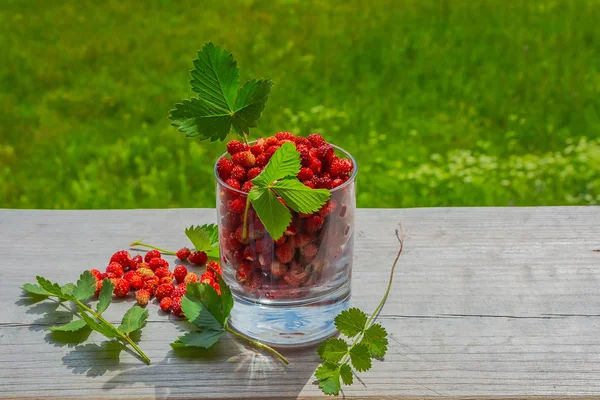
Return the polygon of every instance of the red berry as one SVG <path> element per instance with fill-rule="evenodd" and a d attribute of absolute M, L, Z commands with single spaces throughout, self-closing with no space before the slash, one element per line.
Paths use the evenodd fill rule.
<path fill-rule="evenodd" d="M 194 283 L 199 281 L 198 275 L 192 272 L 189 272 L 184 279 L 184 282 L 186 285 L 190 283 Z"/>
<path fill-rule="evenodd" d="M 191 254 L 188 259 L 191 263 L 198 265 L 203 265 L 207 263 L 208 258 L 206 253 L 202 251 L 196 251 Z"/>
<path fill-rule="evenodd" d="M 229 200 L 227 203 L 228 210 L 234 213 L 243 213 L 245 209 L 245 201 L 240 198 L 235 198 L 237 199 Z"/>
<path fill-rule="evenodd" d="M 280 239 L 274 240 L 274 242 L 276 245 L 280 245 L 285 243 L 287 239 L 285 235 L 284 235 L 279 238 Z"/>
<path fill-rule="evenodd" d="M 125 297 L 129 291 L 130 289 L 130 284 L 125 279 L 121 278 L 117 278 L 113 280 L 114 288 L 113 293 L 118 297 Z"/>
<path fill-rule="evenodd" d="M 270 156 L 264 153 L 262 154 L 261 154 L 256 157 L 255 164 L 258 167 L 263 167 L 267 165 L 270 159 Z"/>
<path fill-rule="evenodd" d="M 254 167 L 249 170 L 247 174 L 247 179 L 250 180 L 254 179 L 256 177 L 261 173 L 263 169 L 259 167 Z"/>
<path fill-rule="evenodd" d="M 155 296 L 160 300 L 163 298 L 171 296 L 175 288 L 173 284 L 167 284 L 162 284 L 158 286 Z"/>
<path fill-rule="evenodd" d="M 341 179 L 339 178 L 335 178 L 331 183 L 331 189 L 335 188 L 343 184 L 345 182 Z"/>
<path fill-rule="evenodd" d="M 291 261 L 294 257 L 295 253 L 295 250 L 293 246 L 289 243 L 286 243 L 276 246 L 275 253 L 278 259 L 283 263 L 287 263 Z"/>
<path fill-rule="evenodd" d="M 247 246 L 244 248 L 243 255 L 244 260 L 253 261 L 255 260 L 255 253 L 251 247 L 249 246 Z"/>
<path fill-rule="evenodd" d="M 254 167 L 256 160 L 255 156 L 249 151 L 243 151 L 233 155 L 232 159 L 234 164 L 245 168 L 250 168 Z"/>
<path fill-rule="evenodd" d="M 319 230 L 322 226 L 324 222 L 324 218 L 319 215 L 311 215 L 310 217 L 306 218 L 305 223 L 305 227 L 306 231 L 311 232 L 315 232 Z"/>
<path fill-rule="evenodd" d="M 136 273 L 136 274 L 143 278 L 152 277 L 154 276 L 154 271 L 153 271 L 149 268 L 139 268 L 135 271 Z"/>
<path fill-rule="evenodd" d="M 160 277 L 159 285 L 166 284 L 173 284 L 173 277 L 171 276 L 165 276 L 161 278 Z"/>
<path fill-rule="evenodd" d="M 129 272 L 125 273 L 123 277 L 126 281 L 131 282 L 131 280 L 134 276 L 138 276 L 135 271 L 127 271 Z"/>
<path fill-rule="evenodd" d="M 156 258 L 161 258 L 161 253 L 157 250 L 149 250 L 151 251 L 147 252 L 144 258 L 145 263 L 149 263 L 151 259 Z"/>
<path fill-rule="evenodd" d="M 217 168 L 217 173 L 219 177 L 223 180 L 226 180 L 230 178 L 232 170 L 234 166 L 232 161 L 226 158 L 222 158 L 218 160 L 216 170 Z"/>
<path fill-rule="evenodd" d="M 144 289 L 139 289 L 136 293 L 135 297 L 138 304 L 143 307 L 147 305 L 150 299 L 151 295 L 151 294 L 148 290 Z"/>
<path fill-rule="evenodd" d="M 317 148 L 316 155 L 317 158 L 323 162 L 330 162 L 334 155 L 334 149 L 332 145 L 328 144 L 324 144 Z"/>
<path fill-rule="evenodd" d="M 288 140 L 292 141 L 296 138 L 295 137 L 292 133 L 288 132 L 280 132 L 275 135 L 275 138 L 280 141 L 284 140 Z"/>
<path fill-rule="evenodd" d="M 181 283 L 184 281 L 185 277 L 187 274 L 187 270 L 185 266 L 181 265 L 179 266 L 178 266 L 174 269 L 173 274 L 177 282 L 177 283 Z"/>
<path fill-rule="evenodd" d="M 133 290 L 137 290 L 143 288 L 144 284 L 144 282 L 143 278 L 139 275 L 135 274 L 135 275 L 131 277 L 129 281 L 130 285 L 130 286 Z"/>
<path fill-rule="evenodd" d="M 163 312 L 167 312 L 167 313 L 171 311 L 172 301 L 173 300 L 169 297 L 165 297 L 160 300 L 160 307 Z"/>
<path fill-rule="evenodd" d="M 113 275 L 118 278 L 120 278 L 124 276 L 124 269 L 120 263 L 116 262 L 112 262 L 107 266 L 106 271 L 106 273 L 109 274 Z"/>
<path fill-rule="evenodd" d="M 337 203 L 334 202 L 334 201 L 328 200 L 322 207 L 319 212 L 319 214 L 323 217 L 325 217 L 329 215 L 334 212 L 337 208 Z"/>
<path fill-rule="evenodd" d="M 237 180 L 232 178 L 225 180 L 225 184 L 226 184 L 234 189 L 239 190 L 240 190 L 241 186 L 240 182 Z"/>
<path fill-rule="evenodd" d="M 130 262 L 130 268 L 131 270 L 135 270 L 138 268 L 139 264 L 143 262 L 144 261 L 141 255 L 137 255 L 133 257 Z"/>
<path fill-rule="evenodd" d="M 273 261 L 270 268 L 272 275 L 277 278 L 284 276 L 287 272 L 289 267 L 285 264 L 278 261 Z"/>
<path fill-rule="evenodd" d="M 231 174 L 231 178 L 240 181 L 240 182 L 245 180 L 246 178 L 246 171 L 244 167 L 237 165 L 233 167 Z"/>
<path fill-rule="evenodd" d="M 181 306 L 181 297 L 172 297 L 172 299 L 171 310 L 174 315 L 179 317 L 183 317 L 183 312 Z"/>
<path fill-rule="evenodd" d="M 309 272 L 302 267 L 298 265 L 293 265 L 286 274 L 283 278 L 285 283 L 291 286 L 298 286 L 308 280 L 309 276 Z"/>
<path fill-rule="evenodd" d="M 115 262 L 119 263 L 123 268 L 125 270 L 129 269 L 130 267 L 131 257 L 130 253 L 124 250 L 122 250 L 117 252 L 111 256 L 110 263 Z"/>
<path fill-rule="evenodd" d="M 306 138 L 299 136 L 298 136 L 294 139 L 294 143 L 295 141 L 297 147 L 300 145 L 306 146 L 309 150 L 312 146 L 312 145 L 310 141 Z"/>
<path fill-rule="evenodd" d="M 160 278 L 167 277 L 172 277 L 172 273 L 171 272 L 168 268 L 164 267 L 159 267 L 154 271 L 156 276 Z"/>
<path fill-rule="evenodd" d="M 184 261 L 188 258 L 191 253 L 190 249 L 186 247 L 184 247 L 177 251 L 176 256 L 179 259 L 183 261 Z"/>
<path fill-rule="evenodd" d="M 103 285 L 103 280 L 97 280 L 95 284 L 96 286 L 95 293 L 94 293 L 96 297 L 98 297 Z"/>
<path fill-rule="evenodd" d="M 152 258 L 148 264 L 150 269 L 154 271 L 155 271 L 159 268 L 163 267 L 164 268 L 168 268 L 169 264 L 166 259 L 158 258 Z"/>
<path fill-rule="evenodd" d="M 301 168 L 297 176 L 298 179 L 302 181 L 309 180 L 313 178 L 314 174 L 311 168 L 305 167 L 306 168 Z"/>
<path fill-rule="evenodd" d="M 341 178 L 349 175 L 353 168 L 352 162 L 348 159 L 334 159 L 331 163 L 329 171 L 331 178 Z"/>
<path fill-rule="evenodd" d="M 216 272 L 217 274 L 222 275 L 222 270 L 220 264 L 214 261 L 209 261 L 207 266 L 208 270 L 212 270 Z"/>
<path fill-rule="evenodd" d="M 312 241 L 312 236 L 308 234 L 304 233 L 300 233 L 292 238 L 292 242 L 291 243 L 296 247 L 302 247 L 306 245 Z"/>
<path fill-rule="evenodd" d="M 302 255 L 309 259 L 311 259 L 315 257 L 318 251 L 318 246 L 314 243 L 310 243 L 301 248 L 301 253 Z"/>
<path fill-rule="evenodd" d="M 311 160 L 310 169 L 313 171 L 314 175 L 319 175 L 321 172 L 322 168 L 322 164 L 320 160 L 316 158 L 312 158 Z"/>
<path fill-rule="evenodd" d="M 243 151 L 247 149 L 246 148 L 245 144 L 237 140 L 231 140 L 227 145 L 227 150 L 229 154 L 233 156 L 235 154 Z"/>
<path fill-rule="evenodd" d="M 297 221 L 292 220 L 292 221 L 288 227 L 287 226 L 285 233 L 284 231 L 284 235 L 289 236 L 293 236 L 297 234 Z"/>
<path fill-rule="evenodd" d="M 236 276 L 237 276 L 237 280 L 242 283 L 246 281 L 251 277 L 252 273 L 252 268 L 250 263 L 246 262 L 242 262 L 239 268 L 238 268 Z"/>
<path fill-rule="evenodd" d="M 264 145 L 259 143 L 258 143 L 251 146 L 250 147 L 250 151 L 253 155 L 257 156 L 263 153 L 264 149 Z"/>
<path fill-rule="evenodd" d="M 331 178 L 326 174 L 319 177 L 314 178 L 315 186 L 317 188 L 330 189 L 331 187 Z"/>
<path fill-rule="evenodd" d="M 243 192 L 249 193 L 254 185 L 252 181 L 249 181 L 245 182 L 242 188 L 241 188 Z"/>
<path fill-rule="evenodd" d="M 271 136 L 266 138 L 265 137 L 263 145 L 264 145 L 266 149 L 267 147 L 275 145 L 278 143 L 278 139 L 275 136 Z"/>
<path fill-rule="evenodd" d="M 147 290 L 148 290 L 153 296 L 156 291 L 160 282 L 159 278 L 154 276 L 150 277 L 145 278 L 143 288 Z"/>
<path fill-rule="evenodd" d="M 89 271 L 94 277 L 97 280 L 95 281 L 102 280 L 104 277 L 103 273 L 96 269 L 93 269 Z"/>
<path fill-rule="evenodd" d="M 269 158 L 273 156 L 274 153 L 278 150 L 280 146 L 278 145 L 274 145 L 272 146 L 271 146 L 266 149 L 264 154 L 268 156 Z"/>
<path fill-rule="evenodd" d="M 304 185 L 309 187 L 313 189 L 315 188 L 315 185 L 314 178 L 310 180 L 306 180 L 302 182 Z"/>
<path fill-rule="evenodd" d="M 178 297 L 183 297 L 187 292 L 187 285 L 184 283 L 182 283 L 177 286 L 176 286 L 174 291 L 171 297 L 173 298 Z"/>
<path fill-rule="evenodd" d="M 313 147 L 319 147 L 326 143 L 322 136 L 320 134 L 314 133 L 307 136 L 308 141 L 309 140 Z"/>
<path fill-rule="evenodd" d="M 312 158 L 309 151 L 308 147 L 304 145 L 297 145 L 297 150 L 300 154 L 301 166 L 304 167 L 310 167 Z"/>

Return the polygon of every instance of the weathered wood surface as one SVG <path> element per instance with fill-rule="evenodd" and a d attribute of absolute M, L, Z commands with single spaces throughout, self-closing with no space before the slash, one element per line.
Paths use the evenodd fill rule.
<path fill-rule="evenodd" d="M 344 390 L 347 398 L 397 398 L 419 396 L 527 396 L 600 395 L 600 251 L 600 216 L 599 207 L 547 208 L 460 208 L 446 209 L 362 210 L 358 212 L 353 284 L 353 303 L 366 310 L 373 310 L 381 296 L 397 246 L 393 231 L 401 220 L 406 235 L 405 250 L 396 273 L 394 289 L 380 319 L 390 333 L 390 350 L 385 362 L 375 362 L 372 370 L 360 375 L 362 382 Z M 140 346 L 154 362 L 148 367 L 126 351 L 118 353 L 100 337 L 92 333 L 87 344 L 80 345 L 57 342 L 43 329 L 61 320 L 48 320 L 43 304 L 27 307 L 18 286 L 40 274 L 61 282 L 74 281 L 83 269 L 104 267 L 110 254 L 139 238 L 174 249 L 186 242 L 182 231 L 188 224 L 212 222 L 214 210 L 165 210 L 75 211 L 38 211 L 0 210 L 0 398 L 152 399 L 157 398 L 307 398 L 320 397 L 312 375 L 319 362 L 314 348 L 284 352 L 292 361 L 289 367 L 232 339 L 223 340 L 210 354 L 184 357 L 174 354 L 168 346 L 182 328 L 181 322 L 159 315 L 156 305 L 149 306 L 151 320 L 143 331 Z M 115 323 L 131 303 L 111 305 L 106 315 Z"/>

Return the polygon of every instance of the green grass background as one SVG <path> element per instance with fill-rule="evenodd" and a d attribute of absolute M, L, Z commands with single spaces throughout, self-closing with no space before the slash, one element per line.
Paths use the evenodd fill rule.
<path fill-rule="evenodd" d="M 191 95 L 187 75 L 196 52 L 208 39 L 223 46 L 236 56 L 243 78 L 268 77 L 276 82 L 254 137 L 269 135 L 284 130 L 305 134 L 317 131 L 354 154 L 359 163 L 358 204 L 362 207 L 600 204 L 600 2 L 595 0 L 492 0 L 248 1 L 101 1 L 5 0 L 0 3 L 0 47 L 0 207 L 49 208 L 214 207 L 213 163 L 225 145 L 187 139 L 170 126 L 167 116 L 174 103 Z"/>

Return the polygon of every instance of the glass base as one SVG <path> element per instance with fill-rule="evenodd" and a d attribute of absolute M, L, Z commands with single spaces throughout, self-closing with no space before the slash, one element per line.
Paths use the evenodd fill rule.
<path fill-rule="evenodd" d="M 323 298 L 317 299 L 309 299 L 303 302 L 293 302 L 283 303 L 279 302 L 265 303 L 234 295 L 234 306 L 229 319 L 232 328 L 253 339 L 272 345 L 280 347 L 294 347 L 314 344 L 336 334 L 337 330 L 334 324 L 334 319 L 340 312 L 349 308 L 351 294 L 349 284 Z"/>

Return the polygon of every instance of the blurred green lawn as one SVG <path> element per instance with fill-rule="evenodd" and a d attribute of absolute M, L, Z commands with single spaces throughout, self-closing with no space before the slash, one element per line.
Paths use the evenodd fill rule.
<path fill-rule="evenodd" d="M 236 55 L 243 79 L 268 76 L 276 83 L 254 138 L 285 130 L 305 134 L 317 131 L 354 154 L 360 166 L 358 204 L 362 207 L 600 204 L 600 2 L 593 0 L 479 0 L 261 1 L 101 1 L 3 0 L 0 5 L 0 48 L 0 207 L 46 208 L 213 207 L 215 202 L 212 164 L 225 147 L 222 143 L 209 144 L 186 138 L 171 127 L 167 116 L 174 103 L 191 95 L 187 82 L 192 58 L 206 40 L 218 43 Z"/>

